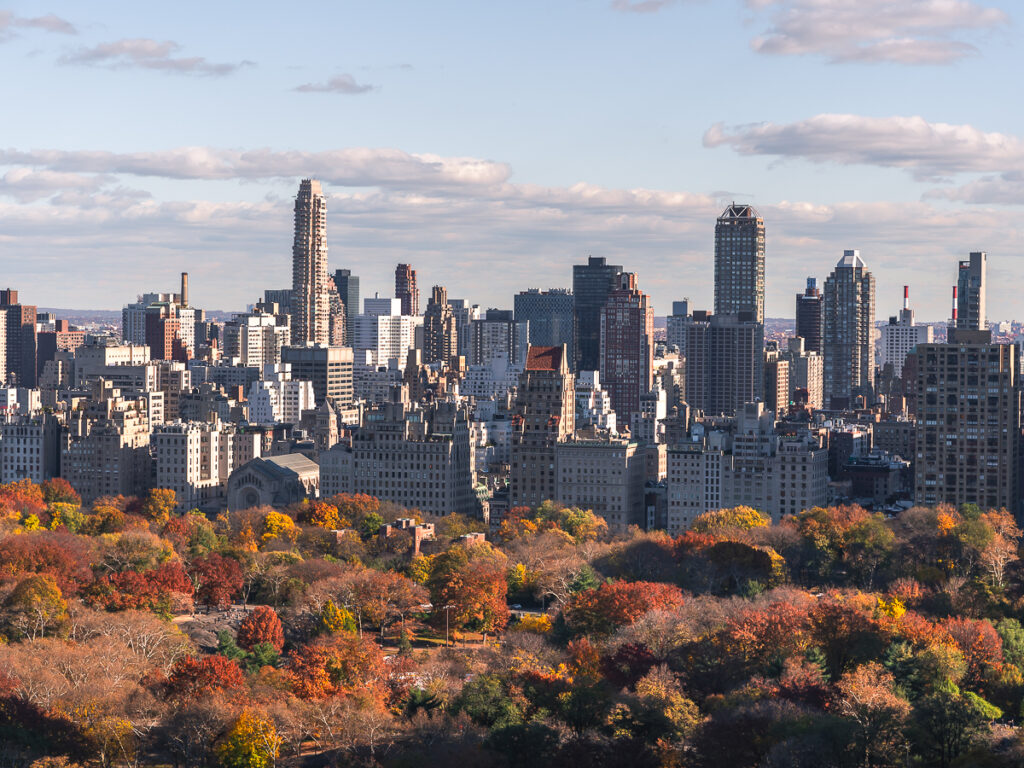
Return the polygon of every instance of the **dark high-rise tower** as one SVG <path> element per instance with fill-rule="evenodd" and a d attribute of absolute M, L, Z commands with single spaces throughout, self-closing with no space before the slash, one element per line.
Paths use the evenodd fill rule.
<path fill-rule="evenodd" d="M 537 346 L 556 346 L 565 345 L 568 353 L 567 359 L 575 364 L 575 330 L 574 297 L 570 290 L 562 289 L 552 289 L 545 291 L 531 289 L 517 294 L 514 299 L 514 314 L 516 323 L 528 323 L 529 344 Z"/>
<path fill-rule="evenodd" d="M 715 231 L 715 304 L 714 313 L 718 315 L 738 315 L 744 312 L 751 313 L 755 321 L 764 324 L 765 272 L 765 234 L 764 221 L 752 206 L 732 203 L 717 220 Z"/>
<path fill-rule="evenodd" d="M 804 350 L 821 354 L 823 313 L 822 295 L 820 290 L 817 286 L 817 278 L 808 277 L 805 292 L 796 296 L 796 324 L 795 335 L 804 338 Z"/>
<path fill-rule="evenodd" d="M 0 311 L 5 317 L 6 335 L 0 339 L 6 341 L 0 348 L 0 354 L 4 355 L 4 365 L 0 366 L 0 371 L 6 369 L 7 383 L 30 388 L 36 386 L 37 353 L 36 306 L 19 304 L 18 290 L 0 290 Z"/>
<path fill-rule="evenodd" d="M 339 295 L 345 307 L 346 329 L 346 344 L 351 345 L 351 339 L 355 325 L 355 318 L 360 312 L 360 280 L 358 276 L 352 274 L 349 269 L 337 269 L 334 274 L 334 281 Z"/>
<path fill-rule="evenodd" d="M 401 300 L 401 314 L 406 315 L 419 315 L 419 291 L 417 285 L 417 272 L 408 264 L 399 263 L 395 271 L 395 297 Z"/>
<path fill-rule="evenodd" d="M 292 344 L 302 345 L 308 342 L 326 344 L 330 342 L 330 312 L 327 270 L 326 205 L 320 182 L 316 180 L 303 179 L 294 206 L 294 220 L 292 305 Z"/>
<path fill-rule="evenodd" d="M 986 288 L 987 254 L 983 252 L 971 252 L 968 260 L 959 262 L 957 293 L 957 309 L 956 328 L 968 330 L 987 330 L 986 313 Z"/>
<path fill-rule="evenodd" d="M 608 265 L 605 258 L 590 256 L 586 265 L 573 265 L 573 288 L 577 338 L 576 351 L 576 371 L 598 370 L 600 363 L 600 339 L 601 313 L 610 292 L 618 287 L 618 278 L 622 271 L 622 265 Z"/>
<path fill-rule="evenodd" d="M 637 286 L 635 273 L 624 273 L 619 276 L 620 286 L 610 293 L 601 314 L 600 339 L 600 368 L 601 384 L 609 393 L 612 407 L 621 423 L 629 423 L 633 413 L 639 411 L 641 397 L 651 390 L 653 382 L 653 310 L 647 296 Z"/>

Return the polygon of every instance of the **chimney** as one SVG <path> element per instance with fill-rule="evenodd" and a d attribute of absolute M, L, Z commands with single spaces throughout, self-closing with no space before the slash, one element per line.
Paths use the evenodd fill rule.
<path fill-rule="evenodd" d="M 957 286 L 954 285 L 952 289 L 952 317 L 953 323 L 955 326 L 958 318 L 957 311 Z"/>
<path fill-rule="evenodd" d="M 904 288 L 904 298 L 903 309 L 908 311 L 909 307 L 909 286 L 905 285 Z"/>
<path fill-rule="evenodd" d="M 181 289 L 180 302 L 183 307 L 188 307 L 188 272 L 181 272 Z"/>

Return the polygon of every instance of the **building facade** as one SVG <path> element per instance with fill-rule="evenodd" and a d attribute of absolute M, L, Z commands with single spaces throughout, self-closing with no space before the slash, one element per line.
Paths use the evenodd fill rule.
<path fill-rule="evenodd" d="M 576 338 L 576 371 L 591 370 L 599 370 L 600 362 L 600 340 L 601 314 L 610 292 L 619 287 L 619 276 L 622 272 L 622 266 L 608 264 L 605 258 L 590 256 L 586 265 L 573 265 L 573 286 Z"/>
<path fill-rule="evenodd" d="M 715 231 L 715 271 L 714 278 L 715 292 L 714 313 L 720 315 L 737 315 L 749 312 L 757 323 L 764 323 L 765 274 L 765 229 L 763 219 L 752 206 L 732 203 L 717 220 Z"/>
<path fill-rule="evenodd" d="M 875 281 L 857 250 L 846 250 L 825 283 L 823 302 L 823 331 L 824 391 L 826 407 L 834 409 L 845 409 L 853 407 L 856 398 L 862 396 L 870 400 L 875 366 L 875 350 L 872 334 L 874 327 L 875 303 Z"/>
<path fill-rule="evenodd" d="M 294 207 L 294 235 L 292 256 L 291 329 L 291 344 L 302 345 L 309 343 L 326 345 L 330 343 L 330 315 L 327 267 L 328 252 L 326 218 L 326 202 L 319 180 L 303 179 L 300 184 Z"/>

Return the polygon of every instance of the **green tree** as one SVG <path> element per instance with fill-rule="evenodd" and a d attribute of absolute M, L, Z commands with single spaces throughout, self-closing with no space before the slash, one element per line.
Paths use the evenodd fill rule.
<path fill-rule="evenodd" d="M 1001 710 L 970 691 L 961 691 L 954 683 L 945 683 L 933 693 L 919 700 L 914 710 L 912 736 L 916 745 L 915 752 L 941 768 L 949 768 L 957 758 L 969 748 L 974 740 L 987 731 L 991 722 L 1002 715 Z"/>

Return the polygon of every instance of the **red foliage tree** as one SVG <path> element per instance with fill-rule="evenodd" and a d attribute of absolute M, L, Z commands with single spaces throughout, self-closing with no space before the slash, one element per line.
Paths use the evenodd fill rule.
<path fill-rule="evenodd" d="M 49 574 L 54 578 L 65 597 L 75 596 L 81 587 L 92 582 L 93 574 L 90 565 L 90 543 L 83 537 L 77 537 L 65 531 L 39 531 L 15 536 L 9 536 L 0 542 L 0 575 L 14 576 L 23 573 Z"/>
<path fill-rule="evenodd" d="M 11 514 L 21 517 L 34 514 L 37 518 L 45 519 L 46 509 L 42 489 L 30 480 L 25 479 L 0 485 L 0 516 Z"/>
<path fill-rule="evenodd" d="M 237 642 L 243 649 L 250 650 L 256 645 L 262 643 L 270 643 L 279 653 L 282 649 L 284 644 L 284 637 L 282 624 L 275 610 L 267 606 L 258 606 L 244 618 L 239 627 L 237 634 Z"/>
<path fill-rule="evenodd" d="M 243 571 L 237 560 L 214 553 L 195 558 L 191 564 L 189 574 L 194 586 L 196 599 L 203 604 L 220 608 L 230 605 L 232 598 L 239 593 L 243 582 Z"/>
<path fill-rule="evenodd" d="M 603 584 L 598 588 L 582 592 L 573 597 L 564 610 L 563 615 L 569 627 L 579 634 L 608 634 L 619 627 L 631 624 L 650 610 L 669 610 L 680 607 L 683 603 L 683 594 L 675 585 L 653 582 L 615 582 Z"/>
<path fill-rule="evenodd" d="M 190 596 L 193 591 L 193 584 L 184 568 L 179 561 L 170 561 L 144 572 L 130 571 L 119 572 L 106 575 L 88 589 L 86 597 L 87 602 L 114 611 L 119 610 L 136 609 L 155 610 L 164 606 L 173 599 L 174 594 Z"/>
<path fill-rule="evenodd" d="M 983 690 L 985 683 L 994 679 L 999 673 L 1004 662 L 1002 640 L 989 620 L 977 620 L 960 617 L 952 617 L 945 621 L 943 627 L 963 653 L 967 666 L 964 682 L 966 686 L 975 690 Z"/>
<path fill-rule="evenodd" d="M 320 639 L 295 649 L 289 656 L 289 671 L 294 693 L 301 698 L 313 699 L 364 690 L 383 692 L 387 679 L 386 663 L 379 645 L 371 640 L 353 635 L 343 635 Z"/>
<path fill-rule="evenodd" d="M 244 684 L 244 676 L 237 663 L 219 655 L 199 657 L 190 656 L 179 660 L 173 667 L 167 683 L 168 691 L 171 697 L 183 700 L 193 700 L 209 694 L 236 689 Z"/>
<path fill-rule="evenodd" d="M 81 504 L 81 497 L 70 484 L 68 481 L 62 478 L 56 478 L 44 481 L 40 486 L 43 499 L 47 504 L 56 503 L 65 503 L 72 504 L 77 506 Z"/>

